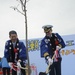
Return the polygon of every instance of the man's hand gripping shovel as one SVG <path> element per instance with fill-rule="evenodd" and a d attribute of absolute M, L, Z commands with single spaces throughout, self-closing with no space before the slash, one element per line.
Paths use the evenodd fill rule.
<path fill-rule="evenodd" d="M 51 69 L 50 70 L 51 64 L 49 64 L 45 72 L 40 72 L 39 75 L 47 75 L 49 73 Z M 52 58 L 52 61 L 55 57 L 55 53 Z"/>

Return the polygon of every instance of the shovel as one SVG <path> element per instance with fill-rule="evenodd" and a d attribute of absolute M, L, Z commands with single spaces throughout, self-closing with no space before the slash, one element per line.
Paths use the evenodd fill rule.
<path fill-rule="evenodd" d="M 47 75 L 49 73 L 51 69 L 51 65 L 49 64 L 45 72 L 40 72 L 39 75 Z M 55 53 L 52 58 L 52 61 L 54 59 L 55 55 Z"/>

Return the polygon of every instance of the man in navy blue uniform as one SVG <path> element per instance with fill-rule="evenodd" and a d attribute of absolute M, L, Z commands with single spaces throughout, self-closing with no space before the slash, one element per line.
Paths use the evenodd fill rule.
<path fill-rule="evenodd" d="M 50 69 L 51 69 L 49 73 L 49 75 L 61 75 L 61 61 L 62 59 L 60 54 L 60 50 L 65 47 L 65 44 L 62 38 L 58 33 L 53 33 L 52 31 L 52 27 L 54 26 L 50 25 L 46 25 L 41 28 L 43 28 L 46 35 L 45 36 L 41 41 L 40 49 L 41 53 L 41 57 L 44 57 L 47 62 L 47 64 L 51 64 Z M 53 60 L 52 57 L 54 55 L 55 53 L 55 56 Z"/>
<path fill-rule="evenodd" d="M 26 48 L 23 42 L 18 39 L 18 36 L 16 31 L 12 30 L 9 32 L 9 37 L 10 39 L 6 41 L 4 53 L 4 56 L 7 60 L 10 65 L 14 65 L 12 64 L 17 65 L 17 62 L 20 62 L 22 67 L 25 67 L 25 63 L 27 59 L 26 50 Z M 15 66 L 13 70 L 12 68 L 12 75 L 17 75 L 17 69 Z M 25 70 L 21 69 L 22 74 L 20 75 L 26 75 Z"/>

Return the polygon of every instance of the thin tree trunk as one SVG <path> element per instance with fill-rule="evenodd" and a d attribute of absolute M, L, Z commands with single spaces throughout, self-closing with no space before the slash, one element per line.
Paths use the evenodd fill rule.
<path fill-rule="evenodd" d="M 30 75 L 30 64 L 29 60 L 28 47 L 28 34 L 27 21 L 27 15 L 26 10 L 27 12 L 26 7 L 26 0 L 25 1 L 24 9 L 25 13 L 25 25 L 26 37 L 26 51 L 28 63 L 28 75 Z"/>

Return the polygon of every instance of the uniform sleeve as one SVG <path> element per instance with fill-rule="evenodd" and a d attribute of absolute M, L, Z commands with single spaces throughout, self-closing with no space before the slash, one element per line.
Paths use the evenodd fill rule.
<path fill-rule="evenodd" d="M 8 59 L 9 58 L 8 47 L 9 49 L 8 44 L 8 40 L 5 44 L 4 55 L 4 57 Z"/>
<path fill-rule="evenodd" d="M 63 48 L 66 46 L 64 41 L 62 37 L 57 33 L 55 34 L 57 35 L 59 42 L 59 47 L 60 45 L 62 49 Z"/>
<path fill-rule="evenodd" d="M 41 57 L 45 57 L 49 55 L 48 52 L 48 47 L 44 40 L 42 40 L 41 43 L 40 47 Z"/>
<path fill-rule="evenodd" d="M 21 49 L 20 47 L 19 58 L 22 60 L 26 60 L 27 58 L 26 52 L 26 48 L 23 42 L 21 42 L 20 45 Z"/>

